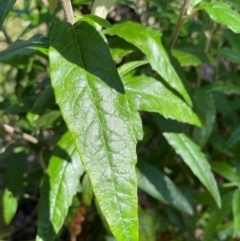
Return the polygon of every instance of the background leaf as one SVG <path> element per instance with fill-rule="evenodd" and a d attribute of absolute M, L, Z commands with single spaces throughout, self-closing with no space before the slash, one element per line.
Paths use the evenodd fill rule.
<path fill-rule="evenodd" d="M 239 206 L 240 200 L 240 190 L 238 189 L 234 192 L 233 201 L 232 199 L 233 210 L 234 226 L 234 232 L 233 236 L 235 237 L 239 237 L 240 233 L 240 204 Z"/>
<path fill-rule="evenodd" d="M 166 51 L 163 46 L 160 40 L 162 35 L 158 31 L 153 29 L 149 27 L 144 27 L 136 23 L 130 22 L 124 22 L 126 23 L 116 24 L 107 32 L 111 35 L 117 35 L 122 38 L 134 45 L 138 48 L 146 55 L 149 62 L 152 68 L 162 76 L 165 81 L 173 88 L 181 94 L 189 105 L 192 103 L 190 98 L 180 79 L 177 74 L 172 65 Z"/>
<path fill-rule="evenodd" d="M 207 11 L 207 12 L 214 21 L 220 24 L 224 24 L 228 26 L 230 29 L 236 33 L 240 33 L 240 14 L 237 14 L 227 3 L 223 2 L 217 2 L 219 1 L 210 3 L 205 2 L 200 5 Z"/>
<path fill-rule="evenodd" d="M 199 147 L 184 134 L 168 133 L 163 133 L 164 136 L 167 140 L 170 145 L 175 149 L 176 153 L 180 155 L 185 163 L 187 164 L 194 174 L 194 175 L 198 177 L 199 179 L 212 195 L 216 202 L 219 207 L 221 206 L 221 201 L 219 192 L 217 186 L 216 182 L 210 168 L 210 166 L 204 155 L 201 151 Z"/>
<path fill-rule="evenodd" d="M 3 24 L 4 20 L 9 12 L 13 6 L 15 4 L 16 0 L 1 0 L 0 3 L 0 29 L 2 29 Z"/>
<path fill-rule="evenodd" d="M 80 178 L 84 171 L 84 168 L 82 164 L 78 153 L 76 149 L 75 144 L 71 135 L 68 131 L 61 137 L 49 162 L 49 165 L 44 180 L 41 190 L 39 203 L 38 228 L 38 236 L 37 240 L 50 241 L 54 241 L 59 231 L 63 224 L 65 218 L 68 212 L 68 209 L 72 203 L 73 197 L 76 193 L 80 184 Z"/>
<path fill-rule="evenodd" d="M 164 117 L 173 119 L 195 125 L 200 126 L 200 121 L 196 115 L 187 104 L 174 94 L 170 91 L 160 82 L 151 77 L 146 76 L 142 75 L 140 76 L 127 76 L 123 78 L 123 80 L 127 95 L 127 98 L 131 100 L 132 103 L 134 103 L 137 109 L 147 111 L 153 112 L 157 112 L 164 116 Z"/>
<path fill-rule="evenodd" d="M 106 218 L 113 233 L 118 240 L 138 240 L 137 199 L 137 181 L 135 173 L 136 154 L 135 150 L 136 140 L 133 131 L 130 113 L 123 86 L 103 35 L 98 32 L 93 21 L 89 20 L 79 22 L 73 26 L 69 23 L 61 22 L 57 23 L 52 32 L 50 43 L 50 57 L 51 79 L 56 98 L 68 127 L 73 136 L 77 148 L 91 181 L 94 192 L 100 206 L 102 212 Z"/>
<path fill-rule="evenodd" d="M 146 162 L 140 161 L 137 165 L 136 172 L 137 170 L 138 183 L 139 187 L 151 196 L 162 202 L 169 204 L 180 210 L 185 212 L 189 214 L 193 214 L 193 211 L 191 206 L 186 198 L 175 185 L 170 179 L 159 170 L 150 164 Z"/>

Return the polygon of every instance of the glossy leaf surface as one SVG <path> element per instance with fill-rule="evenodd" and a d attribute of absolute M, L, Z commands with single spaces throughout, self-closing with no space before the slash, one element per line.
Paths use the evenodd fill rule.
<path fill-rule="evenodd" d="M 195 125 L 200 126 L 200 122 L 197 116 L 187 104 L 174 94 L 170 91 L 160 82 L 151 77 L 142 75 L 140 76 L 127 76 L 123 78 L 124 84 L 128 98 L 135 104 L 137 109 L 147 111 L 153 112 L 157 112 L 164 116 L 164 117 L 173 119 Z"/>
<path fill-rule="evenodd" d="M 185 197 L 170 179 L 159 170 L 150 164 L 146 162 L 140 161 L 137 165 L 136 172 L 137 170 L 138 183 L 139 187 L 151 196 L 164 203 L 166 203 L 177 208 L 178 209 L 185 212 L 189 214 L 193 214 L 193 211 L 191 206 L 188 201 Z"/>
<path fill-rule="evenodd" d="M 52 32 L 50 43 L 50 57 L 51 79 L 57 102 L 59 105 L 63 116 L 69 129 L 72 134 L 81 159 L 90 178 L 94 192 L 103 214 L 106 218 L 113 233 L 118 240 L 134 241 L 138 239 L 137 200 L 137 181 L 135 172 L 136 154 L 135 148 L 136 143 L 136 139 L 133 132 L 131 117 L 123 86 L 103 35 L 98 32 L 93 21 L 89 20 L 80 22 L 74 25 L 68 23 L 60 22 L 56 24 Z"/>
<path fill-rule="evenodd" d="M 110 29 L 108 31 L 110 35 L 117 35 L 122 38 L 134 45 L 138 48 L 146 55 L 149 62 L 152 68 L 161 75 L 163 79 L 173 88 L 181 94 L 189 105 L 192 103 L 190 98 L 179 77 L 173 67 L 170 61 L 169 57 L 160 40 L 161 36 L 160 32 L 149 27 L 145 27 L 133 22 L 124 22 L 126 23 L 116 24 Z"/>
<path fill-rule="evenodd" d="M 41 189 L 39 205 L 38 224 L 38 236 L 37 240 L 50 241 L 54 241 L 59 231 L 62 226 L 68 211 L 68 209 L 72 203 L 73 197 L 77 193 L 77 188 L 80 182 L 80 178 L 84 171 L 84 168 L 82 164 L 80 159 L 79 154 L 76 149 L 75 144 L 71 135 L 69 132 L 68 132 L 63 135 L 59 141 L 57 146 L 49 162 L 49 165 Z"/>
<path fill-rule="evenodd" d="M 210 3 L 204 2 L 204 3 L 200 5 L 203 7 L 214 21 L 220 24 L 224 24 L 228 26 L 230 29 L 236 33 L 240 33 L 240 14 L 237 14 L 227 3 L 223 2 L 214 2 Z"/>
<path fill-rule="evenodd" d="M 0 29 L 1 31 L 4 20 L 9 12 L 13 6 L 15 4 L 16 0 L 1 0 L 0 3 Z"/>
<path fill-rule="evenodd" d="M 170 145 L 175 149 L 176 153 L 182 157 L 183 161 L 187 164 L 194 174 L 202 183 L 208 190 L 211 194 L 220 208 L 221 205 L 221 201 L 219 193 L 216 182 L 210 168 L 210 166 L 206 158 L 202 152 L 201 151 L 198 145 L 197 145 L 190 139 L 184 134 L 168 133 L 164 133 L 164 136 L 167 140 Z"/>

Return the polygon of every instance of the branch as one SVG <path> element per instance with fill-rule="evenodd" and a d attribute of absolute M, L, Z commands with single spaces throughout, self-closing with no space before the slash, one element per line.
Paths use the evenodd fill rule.
<path fill-rule="evenodd" d="M 66 21 L 71 23 L 73 21 L 74 17 L 73 8 L 72 10 L 71 0 L 61 0 L 62 5 L 64 13 L 66 20 Z"/>
<path fill-rule="evenodd" d="M 175 46 L 175 44 L 180 32 L 185 20 L 185 17 L 187 10 L 189 7 L 191 0 L 184 0 L 184 1 L 181 11 L 179 18 L 173 33 L 171 39 L 169 46 L 170 50 L 171 49 Z"/>

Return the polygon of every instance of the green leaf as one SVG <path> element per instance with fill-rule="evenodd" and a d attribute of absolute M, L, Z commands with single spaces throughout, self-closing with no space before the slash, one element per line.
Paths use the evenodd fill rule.
<path fill-rule="evenodd" d="M 202 183 L 208 190 L 211 194 L 220 208 L 221 204 L 221 201 L 219 193 L 217 186 L 217 184 L 211 171 L 210 166 L 205 156 L 204 155 L 201 151 L 198 145 L 197 145 L 190 139 L 184 134 L 167 133 L 163 133 L 164 136 L 172 147 L 175 149 L 176 153 L 182 157 L 183 161 L 187 164 L 194 174 Z"/>
<path fill-rule="evenodd" d="M 136 139 L 133 132 L 131 117 L 123 86 L 114 63 L 111 57 L 107 43 L 103 35 L 96 30 L 97 26 L 94 22 L 88 19 L 88 21 L 82 21 L 74 25 L 64 22 L 58 22 L 53 29 L 50 42 L 50 57 L 51 79 L 57 102 L 59 105 L 63 116 L 69 129 L 72 134 L 82 161 L 90 178 L 94 192 L 103 214 L 106 218 L 113 233 L 118 240 L 130 241 L 138 241 L 137 198 L 137 180 L 135 172 L 136 156 Z"/>
<path fill-rule="evenodd" d="M 236 33 L 240 33 L 240 14 L 237 14 L 227 3 L 221 2 L 215 2 L 209 3 L 205 2 L 201 4 L 201 5 L 215 22 L 226 25 L 233 31 Z"/>
<path fill-rule="evenodd" d="M 232 208 L 233 191 L 229 193 L 225 194 L 222 199 L 222 208 L 220 209 L 217 207 L 215 207 L 210 215 L 209 219 L 206 226 L 204 237 L 203 241 L 208 241 L 213 240 L 213 234 L 217 225 L 223 221 L 230 212 Z"/>
<path fill-rule="evenodd" d="M 195 128 L 194 135 L 194 141 L 201 147 L 203 147 L 207 142 L 212 132 L 215 121 L 216 115 L 216 110 L 214 102 L 212 96 L 208 93 L 202 89 L 195 89 L 194 94 L 194 98 L 195 108 L 201 119 L 202 125 L 200 128 Z"/>
<path fill-rule="evenodd" d="M 137 174 L 138 182 L 139 187 L 151 196 L 164 203 L 169 204 L 176 208 L 189 214 L 193 214 L 193 211 L 191 206 L 188 201 L 185 197 L 170 179 L 159 170 L 150 164 L 146 162 L 142 161 L 138 162 L 136 170 Z"/>
<path fill-rule="evenodd" d="M 17 197 L 22 191 L 23 186 L 24 182 L 24 174 L 26 170 L 27 156 L 25 152 L 26 151 L 20 151 L 20 152 L 12 154 L 10 159 L 8 163 L 7 164 L 4 174 L 4 184 L 7 189 L 11 192 L 14 197 Z"/>
<path fill-rule="evenodd" d="M 87 173 L 86 173 L 83 178 L 82 183 L 82 199 L 84 204 L 87 205 L 91 205 L 93 197 L 93 192 L 91 182 L 89 177 Z"/>
<path fill-rule="evenodd" d="M 213 92 L 217 92 L 222 93 L 226 95 L 231 95 L 235 94 L 239 95 L 240 93 L 240 89 L 239 87 L 235 85 L 230 82 L 224 81 L 219 81 L 212 83 L 207 89 L 207 91 L 211 93 Z"/>
<path fill-rule="evenodd" d="M 17 210 L 18 205 L 17 198 L 13 196 L 12 192 L 5 188 L 3 194 L 3 198 L 2 202 L 3 208 L 3 216 L 5 224 L 9 224 L 13 218 Z"/>
<path fill-rule="evenodd" d="M 133 103 L 135 103 L 137 109 L 146 111 L 157 112 L 164 116 L 164 117 L 173 119 L 195 125 L 200 126 L 200 122 L 197 116 L 187 104 L 174 94 L 165 87 L 162 83 L 158 81 L 153 78 L 143 75 L 139 76 L 127 76 L 123 78 L 124 83 L 127 94 L 128 99 Z"/>
<path fill-rule="evenodd" d="M 240 51 L 236 49 L 224 48 L 223 49 L 219 49 L 218 52 L 219 55 L 228 59 L 232 62 L 238 64 L 240 64 Z"/>
<path fill-rule="evenodd" d="M 37 52 L 37 50 L 33 48 L 37 48 L 36 47 L 48 48 L 48 42 L 47 38 L 39 34 L 32 37 L 32 38 L 26 41 L 24 40 L 18 40 L 12 44 L 6 49 L 0 52 L 0 62 L 7 63 L 11 63 L 12 60 L 13 62 L 17 58 L 28 55 L 31 55 Z"/>
<path fill-rule="evenodd" d="M 118 68 L 118 72 L 121 77 L 122 77 L 127 74 L 131 71 L 135 69 L 140 66 L 144 65 L 148 63 L 148 61 L 142 60 L 138 61 L 133 61 L 122 65 Z"/>
<path fill-rule="evenodd" d="M 208 60 L 207 56 L 204 56 L 204 58 L 203 58 L 196 53 L 188 51 L 188 49 L 173 49 L 172 51 L 172 55 L 177 58 L 181 66 L 197 66 L 201 65 Z M 204 53 L 200 52 L 202 56 L 203 55 L 204 55 Z"/>
<path fill-rule="evenodd" d="M 80 182 L 80 178 L 84 171 L 84 168 L 82 164 L 78 153 L 76 149 L 75 144 L 71 135 L 68 131 L 62 136 L 57 145 L 49 162 L 49 165 L 41 188 L 39 206 L 38 222 L 37 224 L 38 230 L 38 234 L 37 241 L 54 241 L 59 231 L 63 224 L 65 218 L 68 212 L 69 207 L 72 203 L 73 197 L 77 192 L 77 188 Z"/>
<path fill-rule="evenodd" d="M 227 180 L 231 182 L 239 182 L 240 180 L 240 179 L 236 171 L 236 169 L 225 161 L 223 162 L 211 161 L 210 163 L 213 170 L 213 171 L 217 173 L 223 177 Z"/>
<path fill-rule="evenodd" d="M 116 24 L 107 32 L 111 35 L 117 35 L 122 38 L 134 45 L 142 51 L 147 57 L 150 64 L 153 69 L 160 74 L 163 78 L 170 86 L 181 94 L 189 105 L 193 104 L 192 103 L 190 98 L 179 77 L 173 67 L 170 61 L 169 57 L 160 40 L 161 36 L 160 32 L 149 27 L 144 27 L 139 24 L 131 22 L 124 22 L 126 23 Z"/>
<path fill-rule="evenodd" d="M 110 47 L 110 50 L 112 57 L 115 61 L 119 61 L 120 60 L 125 56 L 128 54 L 132 53 L 132 52 L 137 50 L 137 48 L 133 45 L 127 42 L 123 39 L 118 37 L 119 36 L 113 36 L 115 37 L 108 38 L 108 42 Z"/>
<path fill-rule="evenodd" d="M 238 188 L 234 193 L 233 199 L 232 202 L 233 215 L 234 223 L 234 227 L 233 236 L 235 237 L 239 237 L 240 231 L 240 204 L 239 206 L 240 202 L 240 191 Z"/>
<path fill-rule="evenodd" d="M 155 222 L 153 214 L 151 210 L 147 209 L 145 209 L 145 210 L 140 207 L 139 208 L 139 213 L 138 211 L 139 217 L 139 241 L 156 241 L 157 237 L 156 231 L 155 228 Z"/>
<path fill-rule="evenodd" d="M 0 29 L 2 29 L 3 24 L 4 20 L 9 12 L 13 6 L 15 4 L 16 0 L 1 0 L 0 3 Z"/>
<path fill-rule="evenodd" d="M 74 22 L 75 24 L 78 21 L 86 19 L 87 21 L 87 17 L 88 18 L 92 20 L 96 23 L 103 27 L 107 28 L 111 28 L 112 26 L 110 22 L 105 19 L 102 18 L 96 15 L 89 14 L 85 14 L 87 15 L 80 16 L 75 19 Z"/>
<path fill-rule="evenodd" d="M 232 147 L 240 141 L 240 127 L 238 126 L 231 134 L 227 142 L 227 146 Z"/>

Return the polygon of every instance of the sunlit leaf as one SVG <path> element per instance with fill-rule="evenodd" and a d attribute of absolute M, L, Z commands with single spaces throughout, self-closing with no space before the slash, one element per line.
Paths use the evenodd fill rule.
<path fill-rule="evenodd" d="M 228 3 L 216 1 L 218 2 L 205 2 L 200 5 L 207 11 L 207 12 L 214 21 L 220 24 L 224 24 L 228 26 L 231 30 L 237 33 L 240 33 L 240 14 L 237 13 L 227 4 Z"/>
<path fill-rule="evenodd" d="M 192 103 L 190 98 L 179 77 L 173 67 L 171 63 L 168 55 L 161 42 L 161 36 L 160 32 L 149 27 L 144 27 L 139 24 L 131 22 L 124 22 L 126 23 L 115 24 L 111 29 L 107 30 L 110 35 L 117 35 L 122 38 L 134 45 L 138 48 L 146 55 L 149 62 L 152 68 L 162 76 L 165 81 L 173 88 L 181 94 L 189 105 Z"/>
<path fill-rule="evenodd" d="M 187 104 L 169 90 L 160 82 L 151 77 L 146 76 L 142 75 L 140 76 L 127 76 L 123 78 L 124 84 L 128 98 L 135 104 L 137 109 L 147 111 L 153 112 L 157 112 L 164 116 L 164 117 L 174 119 L 183 122 L 200 126 L 200 122 L 197 116 Z"/>
<path fill-rule="evenodd" d="M 234 232 L 233 236 L 236 237 L 240 237 L 238 236 L 240 233 L 240 204 L 239 206 L 240 202 L 240 190 L 238 189 L 234 192 L 233 201 L 232 199 L 233 211 L 234 227 Z"/>
<path fill-rule="evenodd" d="M 136 140 L 133 130 L 130 112 L 123 85 L 119 77 L 115 64 L 111 58 L 108 46 L 103 35 L 96 30 L 97 26 L 91 19 L 85 20 L 73 25 L 63 22 L 57 22 L 52 32 L 50 43 L 50 57 L 51 79 L 57 102 L 68 127 L 73 136 L 79 154 L 91 181 L 94 193 L 97 199 L 103 214 L 106 218 L 113 233 L 118 240 L 134 241 L 138 239 L 137 196 L 137 181 L 135 172 L 136 154 L 135 148 Z"/>
<path fill-rule="evenodd" d="M 56 147 L 50 160 L 41 190 L 39 204 L 38 225 L 38 241 L 54 241 L 59 231 L 62 226 L 68 211 L 68 209 L 72 203 L 73 197 L 77 193 L 77 188 L 80 182 L 80 178 L 84 171 L 84 168 L 82 164 L 78 153 L 76 149 L 75 144 L 71 135 L 68 131 L 61 138 Z"/>

